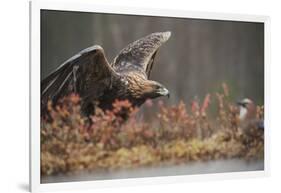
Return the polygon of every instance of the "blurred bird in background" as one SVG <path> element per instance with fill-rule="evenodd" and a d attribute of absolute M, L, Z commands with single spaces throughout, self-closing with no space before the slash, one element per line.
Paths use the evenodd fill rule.
<path fill-rule="evenodd" d="M 257 117 L 257 110 L 256 106 L 253 101 L 247 98 L 237 102 L 237 104 L 239 107 L 239 118 L 240 124 L 243 130 L 247 130 L 253 128 L 261 130 L 265 129 L 264 128 L 264 120 Z"/>

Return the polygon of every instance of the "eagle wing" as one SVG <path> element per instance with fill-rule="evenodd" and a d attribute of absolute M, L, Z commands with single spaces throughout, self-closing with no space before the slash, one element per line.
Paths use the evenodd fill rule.
<path fill-rule="evenodd" d="M 62 97 L 74 92 L 75 93 L 79 94 L 83 102 L 84 103 L 91 102 L 90 100 L 97 98 L 103 94 L 103 92 L 111 86 L 113 78 L 116 74 L 115 72 L 107 61 L 104 54 L 103 49 L 99 46 L 96 45 L 85 49 L 80 52 L 66 61 L 47 77 L 41 81 L 41 105 L 46 106 L 48 100 L 52 100 L 55 103 Z"/>
<path fill-rule="evenodd" d="M 170 38 L 171 32 L 156 32 L 135 41 L 135 42 L 131 43 L 123 49 L 121 51 L 115 58 L 112 65 L 115 70 L 120 73 L 125 73 L 129 71 L 135 71 L 139 73 L 141 73 L 147 78 L 149 78 L 154 62 L 155 56 L 160 46 Z"/>

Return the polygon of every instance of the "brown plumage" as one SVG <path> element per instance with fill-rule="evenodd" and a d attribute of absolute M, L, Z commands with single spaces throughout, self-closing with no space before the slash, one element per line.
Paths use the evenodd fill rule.
<path fill-rule="evenodd" d="M 160 32 L 153 33 L 134 42 L 125 47 L 115 58 L 112 64 L 109 64 L 105 56 L 104 50 L 100 46 L 96 45 L 83 50 L 65 62 L 49 75 L 41 82 L 41 112 L 45 114 L 47 103 L 50 99 L 55 105 L 59 99 L 71 93 L 76 93 L 80 95 L 81 99 L 81 111 L 86 115 L 94 113 L 94 107 L 97 103 L 101 109 L 110 109 L 112 104 L 116 99 L 123 100 L 127 99 L 135 106 L 139 106 L 144 103 L 146 99 L 152 99 L 161 96 L 169 95 L 168 91 L 164 86 L 157 82 L 148 79 L 150 75 L 154 62 L 155 56 L 160 46 L 169 39 L 171 32 Z"/>

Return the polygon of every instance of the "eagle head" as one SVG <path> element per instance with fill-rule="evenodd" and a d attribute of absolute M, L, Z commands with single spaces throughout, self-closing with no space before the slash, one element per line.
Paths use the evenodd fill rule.
<path fill-rule="evenodd" d="M 146 81 L 146 83 L 144 87 L 143 94 L 146 98 L 151 98 L 151 99 L 163 96 L 167 96 L 169 99 L 170 93 L 169 95 L 169 90 L 163 86 L 163 85 L 158 82 L 150 80 Z"/>
<path fill-rule="evenodd" d="M 146 80 L 141 83 L 142 84 L 135 85 L 134 89 L 133 90 L 133 94 L 134 98 L 138 99 L 142 99 L 144 100 L 149 99 L 153 99 L 158 97 L 165 96 L 169 97 L 169 90 L 163 86 L 163 85 L 158 82 L 150 80 Z"/>

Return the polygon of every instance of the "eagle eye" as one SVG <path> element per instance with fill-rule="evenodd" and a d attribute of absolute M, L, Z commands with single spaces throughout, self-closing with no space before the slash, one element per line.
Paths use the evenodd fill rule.
<path fill-rule="evenodd" d="M 158 89 L 163 88 L 159 85 L 156 85 L 156 89 Z"/>

